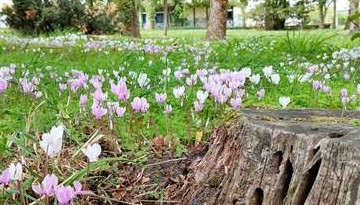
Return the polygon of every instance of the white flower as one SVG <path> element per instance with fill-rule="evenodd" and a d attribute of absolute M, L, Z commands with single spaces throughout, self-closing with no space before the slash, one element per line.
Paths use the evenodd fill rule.
<path fill-rule="evenodd" d="M 150 80 L 147 76 L 147 74 L 141 73 L 140 74 L 137 80 L 137 81 L 140 87 L 147 87 L 149 84 Z"/>
<path fill-rule="evenodd" d="M 196 95 L 197 97 L 197 98 L 202 105 L 206 100 L 208 96 L 208 92 L 200 90 L 198 90 Z"/>
<path fill-rule="evenodd" d="M 263 72 L 265 77 L 268 78 L 269 78 L 272 73 L 273 73 L 273 69 L 272 66 L 267 66 L 263 68 Z"/>
<path fill-rule="evenodd" d="M 249 77 L 249 79 L 251 83 L 256 85 L 257 84 L 260 82 L 260 75 L 258 74 L 254 75 L 253 75 Z"/>
<path fill-rule="evenodd" d="M 87 148 L 83 149 L 82 150 L 83 153 L 88 157 L 90 162 L 94 162 L 98 160 L 99 154 L 100 156 L 102 149 L 101 151 L 101 146 L 97 143 L 92 144 L 94 145 L 88 145 Z"/>
<path fill-rule="evenodd" d="M 165 77 L 169 77 L 171 73 L 171 69 L 169 68 L 165 69 L 162 71 L 162 73 Z"/>
<path fill-rule="evenodd" d="M 279 85 L 280 79 L 280 75 L 278 74 L 273 74 L 270 76 L 271 78 L 272 83 L 277 85 L 278 83 Z"/>
<path fill-rule="evenodd" d="M 251 76 L 252 70 L 251 72 L 251 68 L 247 67 L 243 68 L 240 72 L 241 73 L 247 78 Z"/>
<path fill-rule="evenodd" d="M 312 78 L 313 73 L 308 72 L 304 74 L 305 75 L 300 76 L 299 82 L 302 83 L 309 81 L 310 81 L 311 76 Z"/>
<path fill-rule="evenodd" d="M 282 108 L 286 108 L 287 106 L 290 102 L 290 97 L 289 97 L 281 96 L 283 97 L 279 97 L 279 103 L 281 104 Z"/>
<path fill-rule="evenodd" d="M 45 152 L 48 156 L 53 157 L 57 156 L 57 155 L 60 151 L 62 147 L 62 138 L 64 129 L 61 125 L 57 127 L 52 127 L 50 133 L 44 133 L 42 136 L 42 141 L 40 141 L 40 146 Z"/>
<path fill-rule="evenodd" d="M 175 97 L 176 98 L 180 98 L 184 95 L 185 89 L 185 87 L 183 86 L 179 87 L 175 87 L 173 90 L 173 93 Z"/>
<path fill-rule="evenodd" d="M 14 181 L 22 180 L 23 169 L 21 163 L 16 163 L 16 165 L 13 163 L 11 163 L 9 167 L 10 175 L 10 179 Z"/>

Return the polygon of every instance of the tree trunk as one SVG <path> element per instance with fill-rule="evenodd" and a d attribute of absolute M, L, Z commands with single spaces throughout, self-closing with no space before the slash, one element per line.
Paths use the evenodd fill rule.
<path fill-rule="evenodd" d="M 124 13 L 126 13 L 126 17 L 123 23 L 122 32 L 123 35 L 129 36 L 137 38 L 141 37 L 140 34 L 139 22 L 138 13 L 136 2 L 136 0 L 128 0 L 128 2 L 123 4 L 124 7 L 129 7 L 127 8 L 122 8 Z"/>
<path fill-rule="evenodd" d="M 210 3 L 210 8 L 209 23 L 206 32 L 206 39 L 209 40 L 215 40 L 224 39 L 226 35 L 227 14 L 227 8 L 228 0 L 211 0 Z"/>
<path fill-rule="evenodd" d="M 205 7 L 206 21 L 206 28 L 207 28 L 209 20 L 209 10 L 208 6 Z"/>
<path fill-rule="evenodd" d="M 332 28 L 335 29 L 337 28 L 337 6 L 336 8 L 337 1 L 335 0 L 333 0 L 333 19 Z"/>
<path fill-rule="evenodd" d="M 245 28 L 246 28 L 246 7 L 245 6 L 241 6 L 242 20 L 242 27 Z"/>
<path fill-rule="evenodd" d="M 319 5 L 319 29 L 324 29 L 324 17 L 325 19 L 324 10 L 324 4 L 321 2 L 324 0 L 319 0 L 318 7 Z"/>
<path fill-rule="evenodd" d="M 243 110 L 241 115 L 219 127 L 212 133 L 208 150 L 204 156 L 193 161 L 188 168 L 188 173 L 182 183 L 172 185 L 168 187 L 165 193 L 170 193 L 169 200 L 179 200 L 182 204 L 199 205 L 203 204 L 212 205 L 330 205 L 360 205 L 360 129 L 350 125 L 349 121 L 360 116 L 360 112 L 346 112 L 345 117 L 341 118 L 341 111 L 311 110 Z"/>
<path fill-rule="evenodd" d="M 345 29 L 354 30 L 356 27 L 358 23 L 358 21 L 351 21 L 350 22 L 349 17 L 356 13 L 356 11 L 358 11 L 359 4 L 359 0 L 350 0 L 349 5 L 349 12 L 347 21 L 345 27 Z"/>
<path fill-rule="evenodd" d="M 155 19 L 156 15 L 156 11 L 155 6 L 156 8 L 156 2 L 153 0 L 146 0 L 145 3 L 146 21 L 146 23 L 145 28 L 151 30 L 155 29 L 156 25 Z"/>
<path fill-rule="evenodd" d="M 193 28 L 196 28 L 196 7 L 193 7 Z"/>
<path fill-rule="evenodd" d="M 268 30 L 283 30 L 285 27 L 285 17 L 282 16 L 278 14 L 277 9 L 284 9 L 288 7 L 289 5 L 287 1 L 285 0 L 280 0 L 276 1 L 270 0 L 265 0 L 265 29 Z"/>
<path fill-rule="evenodd" d="M 164 36 L 167 36 L 168 24 L 168 1 L 166 0 L 164 0 Z"/>
<path fill-rule="evenodd" d="M 155 19 L 150 18 L 152 19 L 150 19 L 147 15 L 146 22 L 146 27 L 145 25 L 146 29 L 150 30 L 154 30 L 156 27 Z"/>

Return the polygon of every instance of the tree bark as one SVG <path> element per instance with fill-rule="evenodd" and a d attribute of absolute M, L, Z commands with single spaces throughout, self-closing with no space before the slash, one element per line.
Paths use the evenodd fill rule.
<path fill-rule="evenodd" d="M 196 28 L 196 8 L 194 5 L 193 10 L 193 28 Z"/>
<path fill-rule="evenodd" d="M 205 7 L 206 21 L 206 28 L 207 28 L 209 20 L 209 10 L 208 6 Z"/>
<path fill-rule="evenodd" d="M 167 36 L 168 24 L 168 1 L 166 0 L 164 0 L 164 36 Z"/>
<path fill-rule="evenodd" d="M 155 29 L 156 25 L 155 19 L 156 15 L 156 8 L 155 10 L 156 4 L 155 6 L 156 2 L 153 0 L 146 0 L 145 3 L 146 21 L 146 23 L 145 28 L 151 30 Z"/>
<path fill-rule="evenodd" d="M 214 130 L 212 134 L 208 150 L 202 158 L 194 160 L 188 168 L 188 174 L 182 183 L 171 185 L 165 192 L 171 194 L 166 198 L 181 201 L 182 204 L 198 205 L 202 204 L 213 205 L 283 205 L 328 205 L 332 204 L 351 205 L 360 204 L 360 129 L 350 125 L 349 120 L 359 118 L 359 112 L 346 112 L 342 119 L 340 111 L 310 110 L 258 110 L 243 110 L 241 115 L 236 117 Z"/>
<path fill-rule="evenodd" d="M 324 12 L 324 5 L 323 0 L 319 0 L 318 4 L 320 5 L 318 5 L 319 9 L 319 29 L 324 29 L 324 21 L 325 17 Z"/>
<path fill-rule="evenodd" d="M 333 0 L 333 19 L 332 28 L 335 29 L 336 29 L 337 25 L 337 4 L 336 6 L 337 2 L 336 0 Z"/>
<path fill-rule="evenodd" d="M 122 32 L 123 35 L 129 36 L 137 38 L 141 37 L 140 32 L 139 24 L 138 11 L 136 3 L 136 0 L 128 0 L 128 2 L 124 3 L 120 6 L 125 8 L 121 8 L 125 15 L 123 23 Z"/>
<path fill-rule="evenodd" d="M 206 39 L 211 40 L 217 40 L 224 39 L 226 35 L 227 13 L 227 8 L 228 0 L 211 0 L 210 3 L 210 10 L 209 21 L 208 26 L 206 32 Z"/>
<path fill-rule="evenodd" d="M 354 30 L 356 27 L 358 23 L 358 21 L 351 21 L 350 22 L 349 17 L 356 13 L 357 10 L 358 12 L 359 4 L 359 0 L 350 0 L 349 4 L 349 8 L 348 19 L 345 26 L 345 29 Z"/>

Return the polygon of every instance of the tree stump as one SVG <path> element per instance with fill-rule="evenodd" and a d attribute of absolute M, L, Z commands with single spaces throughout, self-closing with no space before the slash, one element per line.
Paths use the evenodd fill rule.
<path fill-rule="evenodd" d="M 360 205 L 360 129 L 350 124 L 349 121 L 360 116 L 358 112 L 346 112 L 343 118 L 340 111 L 312 110 L 243 110 L 240 115 L 214 130 L 211 136 L 209 148 L 205 155 L 200 159 L 193 161 L 188 168 L 188 173 L 183 183 L 169 188 L 173 190 L 170 199 L 181 201 L 181 204 L 231 205 L 279 205 L 283 204 L 290 205 Z"/>

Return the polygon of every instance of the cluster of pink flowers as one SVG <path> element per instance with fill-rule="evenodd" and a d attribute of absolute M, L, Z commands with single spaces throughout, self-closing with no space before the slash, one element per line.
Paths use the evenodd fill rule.
<path fill-rule="evenodd" d="M 70 204 L 73 199 L 80 195 L 88 195 L 93 193 L 90 191 L 84 191 L 83 192 L 81 183 L 78 181 L 73 182 L 73 187 L 60 185 L 58 183 L 58 178 L 53 174 L 49 175 L 49 174 L 44 177 L 44 178 L 41 184 L 33 184 L 32 186 L 32 190 L 41 197 L 44 196 L 50 197 L 55 196 L 55 197 L 59 203 L 59 204 L 64 205 Z"/>
<path fill-rule="evenodd" d="M 318 80 L 313 80 L 312 82 L 312 86 L 315 91 L 318 90 L 322 91 L 324 93 L 329 93 L 331 92 L 331 88 L 328 86 L 323 82 L 317 81 Z"/>
<path fill-rule="evenodd" d="M 349 96 L 348 97 L 348 93 L 347 89 L 343 88 L 344 89 L 341 89 L 339 93 L 340 93 L 340 96 L 343 107 L 346 108 L 346 107 L 351 101 L 355 101 L 357 97 L 355 96 L 357 95 L 353 94 Z"/>
<path fill-rule="evenodd" d="M 7 90 L 8 83 L 5 79 L 1 78 L 0 79 L 0 94 L 4 92 L 5 92 L 6 88 Z"/>
<path fill-rule="evenodd" d="M 143 113 L 147 112 L 147 111 L 149 108 L 149 104 L 146 99 L 147 98 L 141 97 L 142 98 L 138 97 L 135 97 L 131 103 L 132 108 L 135 113 L 141 112 Z"/>
<path fill-rule="evenodd" d="M 112 82 L 110 82 L 111 87 L 111 91 L 118 99 L 122 101 L 126 101 L 128 100 L 130 95 L 130 91 L 128 89 L 126 84 L 126 80 L 125 78 L 121 78 L 119 82 L 116 84 L 115 84 Z"/>
<path fill-rule="evenodd" d="M 37 90 L 38 88 L 39 82 L 40 84 L 40 79 L 36 77 L 33 77 L 31 80 L 26 78 L 22 78 L 20 79 L 20 83 L 23 93 L 28 94 L 32 94 L 37 98 L 43 97 L 42 96 L 42 92 Z"/>

